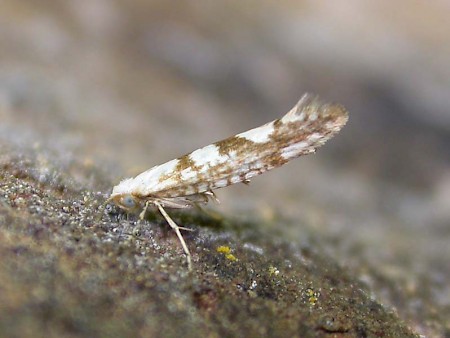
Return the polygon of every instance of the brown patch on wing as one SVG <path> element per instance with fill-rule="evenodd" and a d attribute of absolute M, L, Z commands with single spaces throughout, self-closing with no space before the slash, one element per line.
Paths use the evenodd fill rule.
<path fill-rule="evenodd" d="M 227 155 L 231 152 L 235 152 L 234 156 L 242 158 L 245 163 L 249 164 L 252 162 L 243 159 L 253 158 L 254 160 L 262 163 L 262 167 L 249 169 L 246 173 L 241 173 L 239 177 L 241 181 L 245 181 L 249 172 L 251 176 L 255 176 L 273 168 L 284 164 L 289 161 L 281 157 L 280 146 L 287 143 L 288 143 L 286 137 L 290 137 L 293 135 L 283 135 L 281 130 L 278 134 L 277 131 L 283 124 L 280 119 L 273 122 L 275 128 L 273 132 L 269 137 L 270 141 L 262 143 L 257 143 L 243 137 L 235 136 L 229 138 L 215 143 L 218 148 L 221 155 Z M 222 165 L 222 168 L 211 168 L 212 173 L 218 170 L 222 171 L 222 176 L 227 170 L 228 174 L 227 181 L 228 185 L 232 184 L 231 179 L 233 171 L 237 168 L 229 168 L 225 171 Z"/>
<path fill-rule="evenodd" d="M 190 168 L 195 171 L 200 171 L 203 166 L 202 165 L 200 166 L 198 165 L 191 159 L 190 154 L 188 154 L 178 158 L 178 162 L 176 167 L 175 170 L 180 172 L 186 169 Z"/>
<path fill-rule="evenodd" d="M 186 169 L 190 168 L 194 171 L 195 171 L 199 172 L 202 167 L 203 166 L 196 165 L 195 161 L 194 161 L 190 158 L 190 154 L 187 154 L 177 159 L 178 162 L 175 168 L 172 172 L 168 173 L 165 175 L 161 175 L 159 178 L 159 182 L 162 182 L 168 179 L 174 179 L 182 181 L 181 180 L 181 172 Z"/>
<path fill-rule="evenodd" d="M 247 152 L 252 150 L 255 146 L 255 142 L 246 139 L 242 137 L 237 136 L 233 136 L 213 144 L 217 147 L 220 155 L 229 155 L 230 152 L 235 152 L 239 155 Z"/>
<path fill-rule="evenodd" d="M 276 119 L 278 120 L 274 120 L 273 123 L 274 129 L 278 128 L 283 124 L 281 120 L 282 119 Z"/>

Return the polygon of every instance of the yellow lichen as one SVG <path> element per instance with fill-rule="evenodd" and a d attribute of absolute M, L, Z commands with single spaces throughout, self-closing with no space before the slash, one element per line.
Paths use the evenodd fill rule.
<path fill-rule="evenodd" d="M 277 276 L 279 274 L 279 270 L 275 267 L 273 266 L 271 266 L 268 268 L 269 276 L 273 276 L 273 275 Z"/>
<path fill-rule="evenodd" d="M 226 254 L 230 254 L 231 252 L 231 248 L 227 246 L 220 246 L 218 247 L 217 247 L 216 251 L 219 253 Z"/>
<path fill-rule="evenodd" d="M 239 260 L 232 254 L 230 253 L 225 255 L 226 259 L 230 260 L 231 261 L 235 261 Z"/>
<path fill-rule="evenodd" d="M 217 252 L 225 255 L 225 258 L 229 260 L 234 262 L 239 260 L 231 253 L 231 248 L 227 246 L 218 246 L 216 250 Z"/>
<path fill-rule="evenodd" d="M 308 303 L 312 306 L 314 306 L 317 302 L 320 295 L 320 293 L 319 291 L 315 291 L 313 288 L 309 288 L 305 290 L 304 293 L 306 295 Z"/>

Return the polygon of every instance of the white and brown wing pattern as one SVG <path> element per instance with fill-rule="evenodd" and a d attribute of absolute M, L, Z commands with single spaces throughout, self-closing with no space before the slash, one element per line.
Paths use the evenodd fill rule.
<path fill-rule="evenodd" d="M 246 182 L 251 178 L 273 168 L 278 167 L 299 156 L 312 153 L 332 137 L 344 126 L 348 119 L 348 113 L 342 106 L 335 104 L 323 104 L 318 97 L 306 93 L 290 112 L 281 118 L 258 127 L 196 150 L 179 158 L 152 168 L 134 178 L 124 181 L 119 185 L 126 185 L 128 192 L 142 196 L 151 196 L 163 198 L 171 198 L 201 193 L 223 187 L 240 182 Z"/>

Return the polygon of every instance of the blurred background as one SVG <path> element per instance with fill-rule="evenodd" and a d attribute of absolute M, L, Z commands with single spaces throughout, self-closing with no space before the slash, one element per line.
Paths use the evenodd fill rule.
<path fill-rule="evenodd" d="M 101 169 L 115 182 L 203 146 L 277 118 L 289 110 L 305 91 L 319 94 L 324 100 L 342 103 L 350 111 L 350 121 L 343 131 L 315 155 L 302 158 L 253 180 L 250 186 L 240 185 L 217 191 L 222 204 L 211 208 L 235 217 L 269 220 L 280 217 L 305 226 L 280 229 L 296 241 L 304 241 L 306 230 L 315 235 L 320 246 L 369 285 L 375 299 L 393 309 L 418 333 L 439 337 L 450 333 L 450 66 L 450 2 L 446 1 L 273 1 L 179 2 L 132 0 L 40 0 L 0 0 L 0 145 L 50 149 L 63 159 L 74 158 Z M 106 193 L 113 187 L 101 186 L 93 180 L 83 185 Z"/>

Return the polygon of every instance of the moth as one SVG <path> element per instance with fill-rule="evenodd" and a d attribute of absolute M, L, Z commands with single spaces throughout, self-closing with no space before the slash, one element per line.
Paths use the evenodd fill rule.
<path fill-rule="evenodd" d="M 299 156 L 313 153 L 328 140 L 341 130 L 348 120 L 348 112 L 341 105 L 324 103 L 316 96 L 306 93 L 289 112 L 279 119 L 196 150 L 178 158 L 152 168 L 133 178 L 125 179 L 114 187 L 108 200 L 113 202 L 127 213 L 139 213 L 142 220 L 150 206 L 159 211 L 177 235 L 184 251 L 189 269 L 192 267 L 190 252 L 179 230 L 190 230 L 177 225 L 167 213 L 166 209 L 183 209 L 205 204 L 212 199 L 217 200 L 213 191 L 239 182 L 246 183 L 253 177 L 280 166 Z"/>

